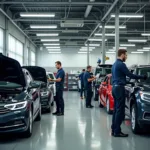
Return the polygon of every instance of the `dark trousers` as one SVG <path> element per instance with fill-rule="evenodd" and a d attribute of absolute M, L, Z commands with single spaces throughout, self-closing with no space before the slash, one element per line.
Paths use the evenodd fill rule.
<path fill-rule="evenodd" d="M 86 90 L 85 88 L 86 98 L 86 106 L 91 106 L 92 94 L 92 88 L 87 88 Z"/>
<path fill-rule="evenodd" d="M 80 97 L 83 97 L 83 93 L 85 97 L 84 85 L 85 84 L 81 84 Z"/>
<path fill-rule="evenodd" d="M 119 134 L 121 131 L 121 125 L 125 118 L 125 90 L 124 86 L 113 86 L 112 95 L 113 93 L 114 101 L 114 109 L 112 121 L 112 132 L 116 133 L 114 134 Z"/>
<path fill-rule="evenodd" d="M 63 93 L 63 89 L 56 89 L 56 108 L 57 106 L 56 111 L 59 113 L 64 113 L 64 104 Z"/>

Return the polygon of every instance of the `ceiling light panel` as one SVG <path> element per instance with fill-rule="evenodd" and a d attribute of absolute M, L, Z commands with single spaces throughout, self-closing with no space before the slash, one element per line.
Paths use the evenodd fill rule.
<path fill-rule="evenodd" d="M 115 29 L 115 26 L 111 25 L 107 25 L 106 24 L 105 29 Z M 119 26 L 119 29 L 125 29 L 126 28 L 125 24 L 124 26 Z M 102 26 L 98 26 L 101 28 L 102 28 Z"/>
<path fill-rule="evenodd" d="M 20 13 L 20 16 L 23 17 L 43 17 L 41 18 L 46 17 L 55 17 L 55 13 L 31 13 L 25 12 L 27 13 Z"/>
<path fill-rule="evenodd" d="M 119 49 L 127 49 L 127 47 L 119 47 Z M 116 49 L 114 46 L 113 49 Z"/>
<path fill-rule="evenodd" d="M 89 46 L 98 47 L 101 45 L 99 44 L 89 44 Z M 88 44 L 85 44 L 85 46 L 88 46 Z"/>
<path fill-rule="evenodd" d="M 48 52 L 52 54 L 58 54 L 62 52 L 60 52 Z"/>
<path fill-rule="evenodd" d="M 88 51 L 87 49 L 80 49 L 80 51 Z M 92 51 L 94 50 L 90 49 L 89 51 Z"/>
<path fill-rule="evenodd" d="M 115 34 L 111 33 L 107 33 L 109 34 L 105 34 L 105 36 L 115 36 Z M 102 36 L 102 34 L 100 33 L 95 33 L 95 36 Z"/>
<path fill-rule="evenodd" d="M 49 46 L 59 46 L 61 44 L 59 43 L 45 43 L 42 45 Z"/>
<path fill-rule="evenodd" d="M 46 49 L 49 51 L 61 51 L 61 49 Z"/>
<path fill-rule="evenodd" d="M 147 42 L 147 40 L 143 39 L 130 39 L 132 40 L 128 40 L 128 42 L 137 42 L 138 43 Z"/>
<path fill-rule="evenodd" d="M 139 52 L 135 51 L 137 52 L 130 52 L 133 54 L 141 54 L 145 52 Z"/>
<path fill-rule="evenodd" d="M 38 33 L 35 35 L 40 36 L 58 36 L 59 34 L 58 33 L 54 33 L 46 34 Z"/>
<path fill-rule="evenodd" d="M 105 53 L 109 54 L 115 54 L 117 52 L 110 51 Z"/>
<path fill-rule="evenodd" d="M 145 36 L 150 36 L 150 33 L 143 33 L 140 35 Z"/>
<path fill-rule="evenodd" d="M 59 45 L 58 47 L 56 46 L 52 47 L 45 47 L 48 49 L 60 49 Z"/>
<path fill-rule="evenodd" d="M 87 40 L 91 41 L 102 41 L 102 39 L 96 38 L 91 38 Z M 104 40 L 107 41 L 107 39 Z"/>
<path fill-rule="evenodd" d="M 79 52 L 77 53 L 83 54 L 87 54 L 88 52 Z M 89 52 L 89 53 L 90 53 L 91 52 Z"/>
<path fill-rule="evenodd" d="M 120 44 L 121 47 L 135 47 L 137 45 L 133 44 Z"/>
<path fill-rule="evenodd" d="M 143 49 L 147 49 L 150 50 L 150 47 L 143 47 Z"/>
<path fill-rule="evenodd" d="M 119 18 L 143 18 L 145 16 L 142 14 L 119 14 Z M 115 18 L 115 14 L 112 14 L 111 17 L 114 18 Z"/>
<path fill-rule="evenodd" d="M 48 28 L 52 29 L 56 29 L 57 27 L 57 25 L 30 25 L 30 28 L 34 28 L 43 29 L 48 29 L 46 28 L 50 29 Z"/>
<path fill-rule="evenodd" d="M 42 42 L 51 41 L 52 42 L 56 42 L 60 40 L 58 39 L 41 39 Z"/>
<path fill-rule="evenodd" d="M 146 52 L 150 51 L 150 50 L 146 49 L 139 49 L 136 51 L 142 52 Z"/>

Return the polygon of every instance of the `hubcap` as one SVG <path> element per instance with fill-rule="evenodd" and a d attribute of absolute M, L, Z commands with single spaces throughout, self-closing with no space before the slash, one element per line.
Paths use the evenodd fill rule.
<path fill-rule="evenodd" d="M 30 125 L 29 123 L 30 129 L 30 134 L 32 131 L 32 121 L 33 123 L 32 116 L 32 112 L 30 111 L 29 117 L 30 115 L 29 121 Z"/>
<path fill-rule="evenodd" d="M 136 128 L 135 127 L 135 111 L 133 107 L 132 112 L 132 129 Z"/>
<path fill-rule="evenodd" d="M 110 108 L 109 105 L 109 99 L 107 97 L 107 111 L 108 113 Z"/>

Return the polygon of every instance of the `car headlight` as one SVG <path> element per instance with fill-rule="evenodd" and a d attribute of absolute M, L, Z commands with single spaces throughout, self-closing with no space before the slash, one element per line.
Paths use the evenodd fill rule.
<path fill-rule="evenodd" d="M 27 105 L 27 101 L 23 101 L 25 102 L 21 102 L 12 104 L 5 105 L 4 107 L 11 110 L 16 110 L 25 108 Z"/>
<path fill-rule="evenodd" d="M 140 92 L 141 100 L 148 102 L 150 102 L 150 94 L 149 93 L 145 93 L 141 91 Z"/>
<path fill-rule="evenodd" d="M 41 96 L 48 96 L 49 92 L 47 91 L 45 92 L 41 92 Z"/>

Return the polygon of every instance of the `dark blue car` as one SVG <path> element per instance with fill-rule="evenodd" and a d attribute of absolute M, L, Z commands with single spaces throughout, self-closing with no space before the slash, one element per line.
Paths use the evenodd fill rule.
<path fill-rule="evenodd" d="M 149 126 L 150 128 L 150 66 L 134 66 L 136 67 L 132 68 L 132 72 L 135 74 L 142 75 L 147 75 L 148 77 L 148 79 L 146 81 L 141 79 L 142 80 L 139 80 L 129 79 L 129 84 L 126 85 L 126 115 L 128 115 L 131 119 L 131 124 L 132 130 L 134 133 L 138 133 L 142 131 L 145 127 L 145 126 Z"/>
<path fill-rule="evenodd" d="M 22 69 L 20 65 L 16 60 L 6 57 L 1 54 L 0 55 L 0 134 L 3 133 L 9 133 L 11 132 L 16 133 L 20 132 L 23 133 L 26 137 L 30 137 L 32 135 L 33 121 L 35 120 L 40 121 L 41 119 L 41 105 L 40 94 L 41 82 L 34 81 L 32 77 L 29 72 L 25 69 Z"/>

